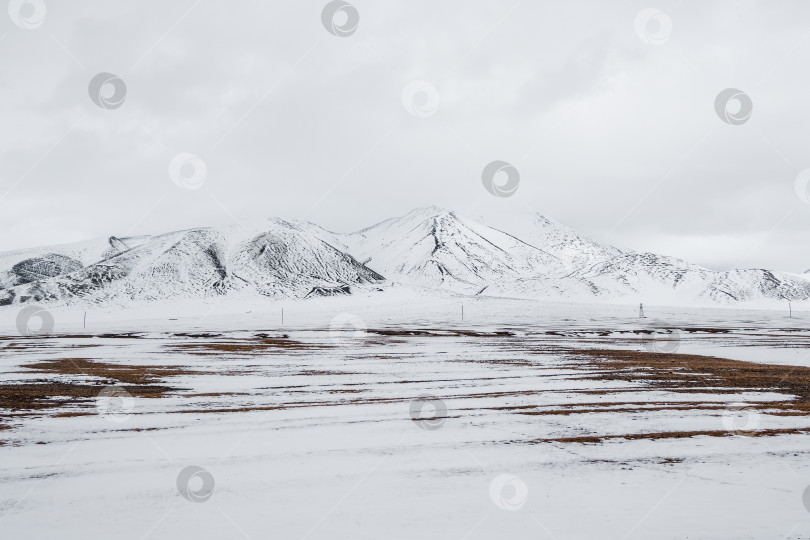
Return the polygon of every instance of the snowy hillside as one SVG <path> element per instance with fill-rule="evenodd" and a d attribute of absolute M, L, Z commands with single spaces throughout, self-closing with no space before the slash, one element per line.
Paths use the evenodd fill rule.
<path fill-rule="evenodd" d="M 127 239 L 110 238 L 106 243 L 97 242 L 1 255 L 4 267 L 0 304 L 34 301 L 61 301 L 84 300 L 96 303 L 203 297 L 241 292 L 276 297 L 303 297 L 315 287 L 336 287 L 342 285 L 370 285 L 384 280 L 381 276 L 359 263 L 350 256 L 303 229 L 283 220 L 269 219 L 250 227 L 203 228 L 140 238 L 127 244 Z"/>
<path fill-rule="evenodd" d="M 51 301 L 125 305 L 129 302 L 221 296 L 300 298 L 375 290 L 392 283 L 429 290 L 470 295 L 574 301 L 640 302 L 670 304 L 726 304 L 744 302 L 802 301 L 810 299 L 810 275 L 751 269 L 716 272 L 673 257 L 622 250 L 590 240 L 572 229 L 537 214 L 515 215 L 490 226 L 441 208 L 429 206 L 349 234 L 334 233 L 308 222 L 268 218 L 245 226 L 191 229 L 152 236 L 116 237 L 73 244 L 0 253 L 0 305 Z"/>
<path fill-rule="evenodd" d="M 440 208 L 429 207 L 415 210 L 401 217 L 390 219 L 340 239 L 351 253 L 388 278 L 414 285 L 463 293 L 522 298 L 583 301 L 632 301 L 669 304 L 712 303 L 731 303 L 739 301 L 810 300 L 810 274 L 801 275 L 754 269 L 716 272 L 676 258 L 648 253 L 637 253 L 598 243 L 557 222 L 535 213 L 518 214 L 499 219 L 491 227 Z"/>
<path fill-rule="evenodd" d="M 344 241 L 355 256 L 390 279 L 398 279 L 416 285 L 474 293 L 491 284 L 506 281 L 512 281 L 528 275 L 560 274 L 564 262 L 540 248 L 500 231 L 460 217 L 452 212 L 433 207 L 412 211 L 404 216 L 387 220 L 374 226 L 345 237 Z"/>
<path fill-rule="evenodd" d="M 598 262 L 622 255 L 623 251 L 615 247 L 599 243 L 578 233 L 572 228 L 536 213 L 519 213 L 501 217 L 493 222 L 488 224 L 520 238 L 529 244 L 540 247 L 545 251 L 554 255 L 571 270 L 589 266 Z"/>

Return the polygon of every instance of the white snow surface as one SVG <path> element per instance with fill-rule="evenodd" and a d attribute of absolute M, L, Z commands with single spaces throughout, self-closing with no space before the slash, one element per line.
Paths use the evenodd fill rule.
<path fill-rule="evenodd" d="M 4 538 L 123 539 L 293 538 L 306 539 L 363 538 L 711 539 L 808 538 L 810 522 L 801 498 L 810 479 L 807 435 L 701 437 L 655 440 L 612 439 L 598 444 L 531 442 L 546 438 L 688 430 L 723 430 L 723 405 L 779 398 L 774 393 L 675 393 L 647 387 L 642 382 L 583 379 L 553 347 L 645 347 L 636 331 L 645 328 L 680 328 L 680 352 L 809 366 L 810 313 L 730 309 L 682 309 L 648 306 L 648 319 L 639 319 L 633 306 L 552 304 L 533 301 L 415 294 L 407 287 L 363 297 L 325 298 L 307 302 L 261 298 L 245 314 L 242 302 L 146 303 L 127 312 L 99 307 L 89 310 L 85 329 L 83 312 L 67 305 L 52 310 L 57 325 L 49 338 L 19 338 L 11 312 L 0 312 L 0 355 L 4 382 L 36 381 L 44 376 L 24 366 L 65 357 L 128 365 L 178 366 L 193 372 L 162 381 L 176 389 L 162 398 L 136 398 L 124 418 L 109 419 L 97 413 L 100 399 L 69 400 L 41 415 L 18 415 L 0 435 L 0 528 Z M 201 467 L 216 481 L 211 498 L 199 503 L 186 500 L 176 486 L 179 473 L 187 466 Z M 626 391 L 649 412 L 589 412 L 548 416 L 523 415 L 520 411 L 628 401 Z M 439 429 L 424 429 L 409 416 L 411 400 L 425 393 L 440 398 L 448 409 Z M 808 427 L 806 416 L 764 416 L 758 419 L 759 429 Z M 721 410 L 654 410 L 654 404 L 678 402 L 719 404 Z M 263 336 L 288 340 L 301 346 L 258 348 Z M 63 374 L 61 381 L 107 383 L 103 380 Z M 216 354 L 195 353 L 195 349 L 216 346 Z M 257 344 L 257 348 L 232 348 L 240 343 Z M 378 332 L 399 331 L 395 338 Z"/>

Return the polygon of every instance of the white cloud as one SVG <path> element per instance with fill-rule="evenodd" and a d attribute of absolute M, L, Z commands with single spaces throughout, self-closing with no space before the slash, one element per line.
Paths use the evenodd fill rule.
<path fill-rule="evenodd" d="M 329 192 L 309 217 L 330 229 L 351 230 L 423 204 L 507 211 L 535 209 L 590 234 L 623 245 L 679 255 L 708 266 L 722 267 L 746 256 L 760 265 L 803 271 L 810 263 L 796 242 L 810 224 L 810 206 L 801 204 L 792 189 L 794 176 L 809 165 L 804 156 L 804 130 L 810 118 L 805 92 L 810 45 L 804 25 L 810 6 L 800 2 L 719 1 L 662 5 L 674 24 L 671 38 L 658 47 L 640 41 L 634 31 L 635 6 L 591 1 L 516 4 L 473 1 L 379 3 L 357 0 L 361 27 L 348 39 L 328 35 L 319 22 L 323 1 L 246 4 L 144 1 L 127 5 L 96 0 L 68 6 L 50 1 L 47 19 L 38 30 L 22 30 L 6 20 L 0 25 L 1 99 L 0 194 L 25 177 L 0 203 L 0 250 L 52 242 L 84 234 L 98 236 L 212 224 L 267 215 L 301 217 Z M 507 201 L 491 199 L 480 185 L 480 169 L 495 158 L 511 162 L 522 172 L 519 194 Z M 207 184 L 194 195 L 177 191 L 167 175 L 168 161 L 180 151 L 198 154 L 208 165 Z M 120 110 L 100 110 L 87 97 L 87 81 L 100 70 L 115 73 L 126 81 L 129 95 Z M 743 89 L 754 101 L 752 120 L 741 126 L 724 125 L 714 114 L 714 96 L 728 86 Z M 439 108 L 428 118 L 413 118 L 400 103 L 402 88 L 413 79 L 429 81 L 441 94 Z M 33 200 L 49 215 L 44 222 L 29 210 Z"/>

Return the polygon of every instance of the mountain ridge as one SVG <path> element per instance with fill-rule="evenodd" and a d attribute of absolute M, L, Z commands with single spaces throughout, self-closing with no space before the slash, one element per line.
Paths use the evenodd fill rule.
<path fill-rule="evenodd" d="M 0 305 L 40 302 L 100 304 L 228 296 L 291 298 L 346 294 L 359 290 L 378 291 L 395 284 L 461 295 L 498 296 L 544 300 L 730 304 L 742 302 L 810 300 L 810 275 L 761 269 L 711 270 L 675 257 L 622 249 L 594 241 L 571 228 L 539 214 L 529 213 L 510 216 L 501 222 L 478 221 L 436 206 L 419 208 L 350 233 L 334 233 L 308 221 L 265 218 L 246 225 L 194 228 L 154 235 L 124 237 L 112 236 L 77 243 L 0 252 Z"/>

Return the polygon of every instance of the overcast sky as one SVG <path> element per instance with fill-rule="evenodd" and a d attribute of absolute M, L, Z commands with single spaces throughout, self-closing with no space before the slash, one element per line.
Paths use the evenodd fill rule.
<path fill-rule="evenodd" d="M 628 0 L 590 1 L 352 0 L 360 19 L 356 31 L 345 37 L 330 34 L 321 22 L 325 0 L 250 1 L 166 0 L 44 2 L 47 10 L 24 4 L 21 18 L 3 17 L 0 23 L 0 149 L 0 250 L 81 240 L 98 236 L 141 234 L 269 217 L 306 218 L 334 231 L 348 232 L 424 205 L 438 205 L 469 215 L 536 210 L 595 238 L 621 246 L 673 255 L 713 268 L 757 266 L 796 271 L 809 269 L 810 206 L 797 195 L 794 180 L 810 163 L 810 75 L 810 3 L 803 1 L 663 1 L 655 5 Z M 497 198 L 484 190 L 480 173 L 493 160 L 507 161 L 520 172 L 520 185 L 513 197 Z M 198 155 L 208 170 L 201 187 L 192 191 L 173 184 L 168 165 L 180 152 Z M 127 85 L 123 105 L 107 109 L 95 105 L 87 90 L 92 77 L 103 72 L 115 74 Z M 737 126 L 723 121 L 715 110 L 715 97 L 728 87 L 742 90 L 754 104 L 750 118 Z M 661 10 L 645 24 L 637 24 L 640 11 L 650 7 Z M 424 80 L 412 101 L 402 91 Z M 102 98 L 116 99 L 105 86 Z"/>

